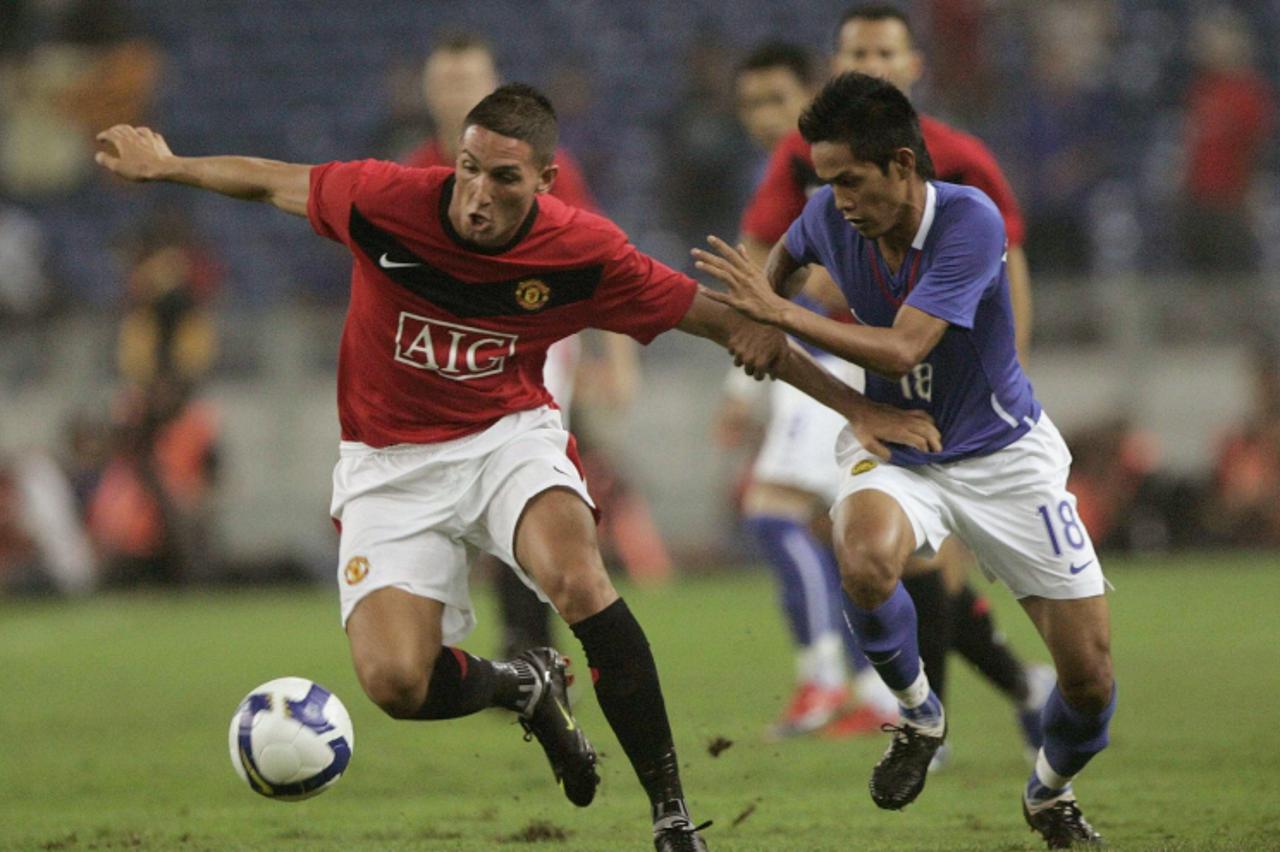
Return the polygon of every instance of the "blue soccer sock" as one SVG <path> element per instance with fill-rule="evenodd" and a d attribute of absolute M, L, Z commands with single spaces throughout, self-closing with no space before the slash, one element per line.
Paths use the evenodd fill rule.
<path fill-rule="evenodd" d="M 866 657 L 851 626 L 852 620 L 849 610 L 854 606 L 851 601 L 839 586 L 839 579 L 837 575 L 837 599 L 841 608 L 840 612 L 846 659 L 850 667 L 857 676 L 872 669 L 871 663 Z"/>
<path fill-rule="evenodd" d="M 1109 723 L 1116 709 L 1117 693 L 1113 683 L 1111 701 L 1101 713 L 1091 714 L 1080 711 L 1068 704 L 1056 685 L 1052 691 L 1043 711 L 1042 722 L 1044 734 L 1044 744 L 1037 757 L 1036 766 L 1028 781 L 1025 797 L 1030 802 L 1051 800 L 1071 793 L 1071 779 L 1084 768 L 1092 757 L 1104 749 L 1109 741 Z"/>
<path fill-rule="evenodd" d="M 866 610 L 852 604 L 845 609 L 849 624 L 867 658 L 876 669 L 887 686 L 902 698 L 902 692 L 919 692 L 919 681 L 923 674 L 918 651 L 916 610 L 909 595 L 899 581 L 889 599 L 875 609 Z M 905 704 L 912 706 L 921 703 L 923 695 L 919 701 L 908 699 Z"/>
<path fill-rule="evenodd" d="M 759 543 L 779 580 L 782 603 L 791 632 L 797 644 L 808 647 L 819 637 L 829 634 L 842 634 L 847 631 L 841 617 L 838 569 L 830 549 L 823 547 L 805 524 L 791 518 L 767 515 L 754 515 L 746 518 L 745 524 Z"/>

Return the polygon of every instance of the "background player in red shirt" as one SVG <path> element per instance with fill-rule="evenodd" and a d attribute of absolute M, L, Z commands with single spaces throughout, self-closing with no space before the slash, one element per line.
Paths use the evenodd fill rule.
<path fill-rule="evenodd" d="M 1030 755 L 1039 745 L 1039 709 L 1052 686 L 1051 670 L 1042 666 L 1024 666 L 1003 642 L 991 619 L 990 606 L 963 582 L 972 557 L 962 543 L 953 536 L 933 563 L 916 565 L 905 582 L 920 611 L 920 649 L 936 691 L 945 694 L 947 648 L 956 648 L 1013 701 Z M 1025 228 L 1016 200 L 993 155 L 981 141 L 923 114 L 918 118 L 939 180 L 975 186 L 990 196 L 1003 215 L 1009 243 L 1007 266 L 1019 354 L 1025 362 L 1031 329 L 1030 277 L 1021 245 Z M 924 58 L 914 44 L 908 19 L 900 10 L 888 5 L 863 5 L 847 11 L 837 27 L 833 74 L 856 71 L 888 80 L 907 95 L 924 72 Z M 819 186 L 807 143 L 795 129 L 775 147 L 765 175 L 742 219 L 742 240 L 753 260 L 763 266 L 769 251 L 802 210 L 809 194 Z M 811 504 L 772 489 L 766 505 L 774 515 L 796 517 L 811 510 Z M 826 304 L 843 301 L 824 272 L 812 273 L 805 291 Z M 864 714 L 849 716 L 852 733 L 866 728 Z M 943 761 L 950 748 L 946 745 L 937 759 Z"/>
<path fill-rule="evenodd" d="M 938 431 L 926 415 L 873 404 L 826 372 L 784 338 L 714 301 L 692 280 L 638 252 L 613 223 L 545 196 L 557 175 L 552 160 L 558 134 L 550 101 L 531 88 L 513 83 L 484 98 L 464 123 L 457 169 L 411 169 L 375 161 L 308 166 L 244 157 L 179 157 L 150 129 L 119 125 L 101 133 L 97 162 L 125 179 L 182 183 L 307 216 L 317 233 L 346 244 L 353 254 L 351 298 L 339 353 L 338 399 L 343 441 L 334 477 L 333 516 L 342 522 L 339 581 L 346 628 L 358 677 L 370 698 L 395 719 L 446 719 L 497 706 L 512 710 L 541 743 L 571 802 L 589 805 L 598 783 L 594 752 L 569 712 L 564 658 L 548 647 L 505 662 L 486 661 L 455 648 L 474 624 L 466 582 L 468 549 L 485 549 L 517 568 L 554 604 L 583 645 L 601 707 L 649 797 L 658 851 L 706 849 L 685 807 L 674 746 L 656 669 L 644 632 L 610 582 L 596 544 L 590 497 L 574 465 L 572 443 L 542 383 L 542 363 L 550 343 L 590 325 L 628 333 L 644 342 L 672 327 L 719 342 L 748 364 L 762 365 L 848 417 L 861 444 L 887 458 L 884 441 L 940 450 Z"/>

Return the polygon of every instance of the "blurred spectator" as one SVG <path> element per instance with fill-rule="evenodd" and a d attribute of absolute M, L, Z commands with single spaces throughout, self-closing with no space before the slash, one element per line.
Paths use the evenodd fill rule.
<path fill-rule="evenodd" d="M 1134 540 L 1134 524 L 1148 516 L 1139 508 L 1149 495 L 1148 482 L 1156 467 L 1157 451 L 1152 436 L 1136 430 L 1127 417 L 1117 416 L 1071 434 L 1067 440 L 1073 459 L 1068 488 L 1078 499 L 1077 512 L 1098 548 L 1106 550 L 1128 550 L 1144 544 Z"/>
<path fill-rule="evenodd" d="M 685 60 L 687 89 L 675 101 L 674 110 L 662 119 L 664 162 L 659 166 L 663 178 L 659 183 L 663 218 L 682 246 L 703 245 L 707 234 L 733 234 L 752 185 L 751 164 L 755 155 L 735 116 L 734 103 L 724 95 L 733 90 L 734 62 L 732 55 L 712 32 L 695 36 Z"/>
<path fill-rule="evenodd" d="M 1256 346 L 1251 356 L 1253 371 L 1253 410 L 1246 421 L 1226 436 L 1220 445 L 1214 465 L 1208 521 L 1212 533 L 1220 542 L 1236 546 L 1272 547 L 1280 546 L 1280 348 L 1272 341 Z"/>
<path fill-rule="evenodd" d="M 188 219 L 179 212 L 170 210 L 153 215 L 127 243 L 125 250 L 128 259 L 126 309 L 119 336 L 118 362 L 121 375 L 128 381 L 146 385 L 160 379 L 190 382 L 204 377 L 211 368 L 216 352 L 216 340 L 209 305 L 221 278 L 220 266 L 196 237 Z"/>
<path fill-rule="evenodd" d="M 1092 266 L 1088 200 L 1093 190 L 1109 172 L 1114 144 L 1110 123 L 1117 114 L 1116 95 L 1103 72 L 1109 60 L 1114 29 L 1114 7 L 1098 0 L 1061 0 L 1038 7 L 1030 18 L 1032 30 L 1032 61 L 1025 100 L 1020 102 L 1022 123 L 1016 149 L 1024 162 L 1027 221 L 1027 243 L 1035 247 L 1032 259 L 1035 269 L 1070 274 L 1088 273 Z"/>
<path fill-rule="evenodd" d="M 16 4 L 12 19 L 26 35 L 13 37 L 19 46 L 10 48 L 0 75 L 0 184 L 16 196 L 30 199 L 73 191 L 90 171 L 93 133 L 115 123 L 144 123 L 160 76 L 162 63 L 159 49 L 135 30 L 124 6 L 114 0 L 70 0 L 52 3 L 29 0 L 7 0 L 6 7 Z M 4 11 L 6 27 L 11 10 Z"/>
<path fill-rule="evenodd" d="M 173 379 L 161 379 L 146 387 L 131 387 L 122 392 L 117 404 L 111 456 L 92 495 L 88 509 L 88 528 L 105 562 L 110 582 L 160 581 L 177 582 L 210 577 L 216 560 L 212 550 L 212 501 L 217 465 L 217 418 L 211 405 L 192 398 L 190 385 Z"/>
<path fill-rule="evenodd" d="M 1184 199 L 1180 220 L 1180 240 L 1187 263 L 1197 272 L 1246 273 L 1258 271 L 1259 251 L 1252 227 L 1249 200 L 1275 121 L 1275 91 L 1254 66 L 1256 42 L 1243 16 L 1225 8 L 1201 15 L 1194 25 L 1191 48 L 1196 74 L 1187 93 L 1186 104 Z"/>

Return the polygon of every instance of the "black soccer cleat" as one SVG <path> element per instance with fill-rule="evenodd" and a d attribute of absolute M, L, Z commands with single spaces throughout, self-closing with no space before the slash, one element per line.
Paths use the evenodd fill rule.
<path fill-rule="evenodd" d="M 901 725 L 884 724 L 882 730 L 893 734 L 892 740 L 884 755 L 874 768 L 869 784 L 870 794 L 876 805 L 882 809 L 899 810 L 913 802 L 924 788 L 931 760 L 945 740 L 945 728 L 942 736 L 934 736 L 922 733 L 918 728 L 905 723 Z"/>
<path fill-rule="evenodd" d="M 687 820 L 674 822 L 655 832 L 654 837 L 654 844 L 656 852 L 708 852 L 708 847 L 699 832 L 710 826 L 713 822 L 709 821 L 695 826 Z"/>
<path fill-rule="evenodd" d="M 1100 847 L 1105 846 L 1104 838 L 1085 820 L 1075 798 L 1059 799 L 1052 805 L 1033 813 L 1029 809 L 1024 798 L 1023 805 L 1023 814 L 1025 820 L 1032 830 L 1043 838 L 1050 849 L 1064 849 L 1078 847 Z"/>
<path fill-rule="evenodd" d="M 566 659 L 552 648 L 542 647 L 523 652 L 516 658 L 530 664 L 535 672 L 537 687 L 527 709 L 518 716 L 525 733 L 525 741 L 536 737 L 546 754 L 557 780 L 563 787 L 566 797 L 576 806 L 585 807 L 591 803 L 600 780 L 596 771 L 597 755 L 572 713 L 567 692 Z"/>

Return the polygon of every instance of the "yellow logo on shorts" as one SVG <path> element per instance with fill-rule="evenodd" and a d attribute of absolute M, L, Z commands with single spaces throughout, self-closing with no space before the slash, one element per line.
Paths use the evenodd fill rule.
<path fill-rule="evenodd" d="M 370 564 L 368 559 L 362 556 L 355 556 L 349 560 L 344 569 L 344 575 L 346 582 L 350 585 L 354 585 L 358 583 L 368 575 L 370 568 Z"/>
<path fill-rule="evenodd" d="M 517 285 L 515 291 L 516 302 L 522 308 L 529 311 L 539 310 L 546 304 L 550 297 L 550 287 L 540 279 L 533 278 L 520 281 Z"/>
<path fill-rule="evenodd" d="M 852 468 L 851 474 L 855 476 L 868 472 L 878 466 L 878 462 L 871 459 L 863 459 L 856 463 Z"/>

